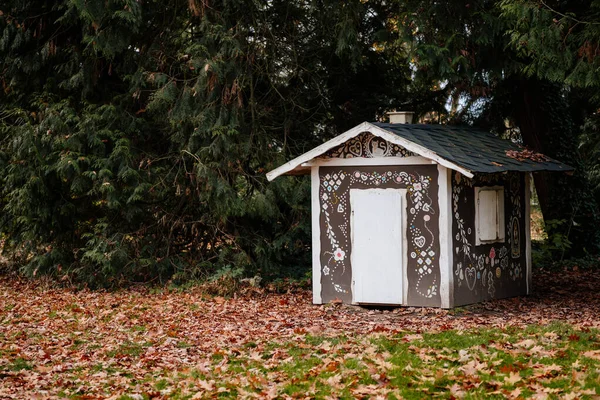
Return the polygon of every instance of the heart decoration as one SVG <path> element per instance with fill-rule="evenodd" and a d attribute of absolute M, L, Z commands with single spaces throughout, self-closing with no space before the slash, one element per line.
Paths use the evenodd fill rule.
<path fill-rule="evenodd" d="M 475 288 L 476 280 L 476 271 L 475 267 L 471 266 L 472 267 L 467 267 L 465 270 L 465 279 L 468 287 L 471 291 Z"/>
<path fill-rule="evenodd" d="M 348 147 L 348 151 L 351 155 L 359 157 L 362 156 L 362 142 L 361 144 L 360 140 L 356 140 L 349 146 Z"/>
<path fill-rule="evenodd" d="M 426 240 L 424 236 L 421 236 L 414 238 L 414 243 L 420 248 L 422 248 L 425 244 Z"/>

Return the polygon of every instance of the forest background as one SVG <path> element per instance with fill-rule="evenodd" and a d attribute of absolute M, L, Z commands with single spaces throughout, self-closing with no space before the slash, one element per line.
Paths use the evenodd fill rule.
<path fill-rule="evenodd" d="M 164 0 L 6 0 L 0 6 L 0 222 L 6 269 L 30 276 L 47 275 L 71 283 L 96 287 L 120 286 L 138 282 L 186 282 L 222 276 L 263 278 L 304 277 L 310 266 L 309 180 L 290 176 L 268 183 L 264 173 L 363 121 L 381 120 L 390 109 L 410 110 L 433 123 L 468 124 L 487 129 L 576 167 L 575 174 L 535 174 L 535 184 L 546 225 L 546 240 L 538 252 L 538 262 L 577 257 L 596 257 L 600 249 L 600 36 L 600 1 L 558 1 L 508 0 L 500 1 L 334 0 Z"/>

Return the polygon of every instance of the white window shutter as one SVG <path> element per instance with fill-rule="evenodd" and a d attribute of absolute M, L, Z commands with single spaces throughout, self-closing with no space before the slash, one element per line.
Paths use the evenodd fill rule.
<path fill-rule="evenodd" d="M 501 189 L 496 191 L 497 195 L 497 209 L 498 231 L 498 240 L 504 241 L 505 237 L 505 224 L 504 201 L 504 191 L 505 190 Z"/>
<path fill-rule="evenodd" d="M 477 206 L 478 208 L 478 223 L 477 228 L 479 235 L 479 241 L 492 241 L 497 239 L 498 227 L 498 208 L 499 210 L 497 190 L 482 190 L 478 192 Z"/>

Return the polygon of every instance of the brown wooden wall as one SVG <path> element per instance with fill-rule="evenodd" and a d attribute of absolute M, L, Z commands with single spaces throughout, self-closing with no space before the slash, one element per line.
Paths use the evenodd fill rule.
<path fill-rule="evenodd" d="M 374 188 L 407 188 L 407 219 L 406 235 L 408 243 L 407 255 L 408 297 L 408 305 L 419 306 L 440 306 L 439 223 L 438 182 L 438 171 L 436 165 L 406 165 L 400 166 L 319 167 L 319 184 L 321 247 L 321 296 L 324 303 L 339 299 L 346 303 L 352 303 L 352 281 L 350 215 L 351 215 L 349 193 L 351 188 L 365 189 Z"/>
<path fill-rule="evenodd" d="M 516 296 L 526 294 L 526 240 L 525 229 L 528 225 L 525 220 L 525 178 L 523 173 L 513 172 L 506 174 L 481 174 L 469 179 L 456 172 L 452 176 L 452 207 L 453 215 L 452 222 L 453 242 L 454 305 L 458 306 L 486 300 Z M 475 189 L 479 186 L 504 186 L 505 239 L 503 243 L 476 245 L 475 232 Z"/>

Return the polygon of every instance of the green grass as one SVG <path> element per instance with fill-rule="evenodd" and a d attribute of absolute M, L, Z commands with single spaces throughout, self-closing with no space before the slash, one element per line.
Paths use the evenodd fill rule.
<path fill-rule="evenodd" d="M 15 371 L 28 370 L 32 370 L 33 366 L 26 360 L 20 357 L 19 357 L 11 361 L 13 362 L 9 364 L 7 369 L 10 371 Z"/>
<path fill-rule="evenodd" d="M 146 332 L 146 327 L 142 325 L 136 325 L 132 327 L 131 330 L 135 332 Z"/>
<path fill-rule="evenodd" d="M 387 398 L 423 399 L 432 397 L 472 399 L 518 397 L 528 398 L 537 393 L 546 393 L 552 398 L 561 398 L 571 394 L 583 399 L 600 394 L 600 351 L 597 356 L 593 351 L 600 349 L 600 333 L 596 330 L 576 330 L 565 324 L 552 324 L 547 326 L 530 326 L 525 329 L 482 329 L 416 334 L 404 333 L 391 336 L 342 336 L 333 338 L 306 335 L 289 342 L 247 343 L 234 352 L 225 349 L 215 352 L 210 359 L 210 368 L 202 371 L 193 370 L 178 375 L 175 381 L 186 380 L 192 382 L 189 386 L 190 393 L 203 392 L 207 397 L 234 398 L 250 393 L 259 394 L 271 393 L 279 397 L 295 396 L 349 398 L 368 398 L 379 394 Z M 173 378 L 162 378 L 155 385 L 156 389 L 173 387 Z M 186 398 L 180 392 L 173 398 Z M 196 387 L 193 382 L 203 382 Z"/>
<path fill-rule="evenodd" d="M 111 350 L 106 353 L 107 357 L 111 358 L 132 357 L 138 357 L 143 353 L 144 349 L 142 344 L 128 341 L 121 344 L 117 349 Z"/>
<path fill-rule="evenodd" d="M 123 364 L 127 359 L 144 362 L 144 352 L 151 342 L 126 341 L 105 352 L 106 361 L 86 368 L 74 368 L 68 373 L 82 377 L 87 373 L 107 373 L 106 388 L 117 379 L 130 379 L 132 394 L 139 383 L 147 384 L 164 398 L 188 399 L 197 394 L 202 398 L 297 397 L 347 399 L 381 397 L 391 399 L 455 398 L 474 399 L 527 398 L 542 394 L 548 395 L 550 399 L 572 398 L 587 399 L 600 395 L 600 332 L 596 329 L 578 329 L 566 324 L 554 323 L 546 326 L 532 325 L 522 329 L 517 327 L 450 330 L 437 333 L 413 333 L 357 335 L 350 334 L 332 337 L 299 334 L 291 338 L 279 341 L 254 341 L 215 349 L 198 363 L 172 370 L 169 366 L 149 367 L 145 376 L 133 376 Z M 0 368 L 6 374 L 19 374 L 38 370 L 19 353 L 5 353 L 7 361 Z M 73 341 L 73 346 L 91 348 L 95 345 L 80 338 Z M 196 345 L 180 339 L 175 345 L 182 350 Z M 134 331 L 145 332 L 141 325 L 132 327 Z"/>

